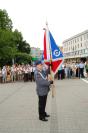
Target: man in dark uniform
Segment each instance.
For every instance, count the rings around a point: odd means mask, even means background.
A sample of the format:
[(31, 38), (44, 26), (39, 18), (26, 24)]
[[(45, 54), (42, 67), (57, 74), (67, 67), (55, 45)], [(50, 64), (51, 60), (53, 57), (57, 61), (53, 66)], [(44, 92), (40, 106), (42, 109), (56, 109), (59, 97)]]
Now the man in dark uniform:
[(41, 61), (37, 61), (36, 64), (36, 69), (34, 73), (34, 75), (36, 83), (36, 89), (39, 101), (38, 103), (39, 107), (38, 108), (39, 116), (39, 120), (45, 121), (49, 121), (45, 118), (48, 117), (50, 116), (45, 112), (45, 110), (46, 104), (48, 92), (49, 92), (50, 85), (54, 83), (53, 82), (52, 80), (48, 81), (48, 77), (45, 75), (48, 75), (44, 72), (46, 71), (43, 71), (43, 65)]

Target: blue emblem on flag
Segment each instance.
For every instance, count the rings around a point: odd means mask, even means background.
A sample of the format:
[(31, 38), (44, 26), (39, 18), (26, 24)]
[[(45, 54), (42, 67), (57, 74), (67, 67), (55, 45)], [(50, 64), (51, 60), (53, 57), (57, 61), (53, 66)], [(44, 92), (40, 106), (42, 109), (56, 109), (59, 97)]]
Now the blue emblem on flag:
[(58, 46), (57, 46), (53, 37), (51, 33), (49, 32), (50, 39), (51, 51), (52, 55), (52, 59), (64, 58), (63, 57), (63, 55), (61, 51)]

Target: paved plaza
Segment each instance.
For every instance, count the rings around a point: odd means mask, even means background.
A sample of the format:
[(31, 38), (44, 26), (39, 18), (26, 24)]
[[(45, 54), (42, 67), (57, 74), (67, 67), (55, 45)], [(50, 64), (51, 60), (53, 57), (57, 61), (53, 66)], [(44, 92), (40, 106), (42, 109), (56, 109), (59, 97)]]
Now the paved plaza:
[(47, 106), (46, 110), (51, 117), (48, 120), (48, 122), (43, 122), (38, 119), (38, 100), (35, 89), (35, 83), (28, 82), (26, 83), (22, 82), (12, 83), (0, 84), (0, 133), (88, 133), (88, 83), (83, 81), (82, 79), (68, 79), (70, 80), (64, 79), (66, 80), (55, 81), (55, 87), (56, 93), (54, 98), (52, 98), (51, 93), (51, 91), (48, 96)]

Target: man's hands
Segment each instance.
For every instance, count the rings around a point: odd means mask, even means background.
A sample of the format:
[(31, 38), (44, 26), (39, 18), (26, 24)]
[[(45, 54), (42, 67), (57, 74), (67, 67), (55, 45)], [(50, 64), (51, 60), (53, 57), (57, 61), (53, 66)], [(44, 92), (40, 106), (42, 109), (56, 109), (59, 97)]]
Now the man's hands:
[(53, 80), (52, 81), (51, 79), (50, 84), (53, 84)]
[(53, 84), (53, 79), (51, 75), (49, 73), (48, 75), (48, 81), (51, 83), (49, 84)]

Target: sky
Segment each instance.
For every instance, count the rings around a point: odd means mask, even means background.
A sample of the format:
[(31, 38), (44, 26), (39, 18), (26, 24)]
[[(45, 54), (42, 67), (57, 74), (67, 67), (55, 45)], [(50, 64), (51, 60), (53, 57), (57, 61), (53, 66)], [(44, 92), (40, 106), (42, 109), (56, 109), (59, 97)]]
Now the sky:
[(7, 12), (13, 23), (13, 29), (17, 29), (22, 33), (24, 40), (25, 40), (29, 43), (31, 47), (38, 47), (41, 49), (43, 49), (43, 44), (44, 32), (43, 27), (44, 29), (46, 25), (46, 21), (48, 22), (48, 26), (58, 46), (61, 46), (63, 41), (75, 35), (88, 29), (88, 0), (0, 0), (0, 9), (5, 9)]

